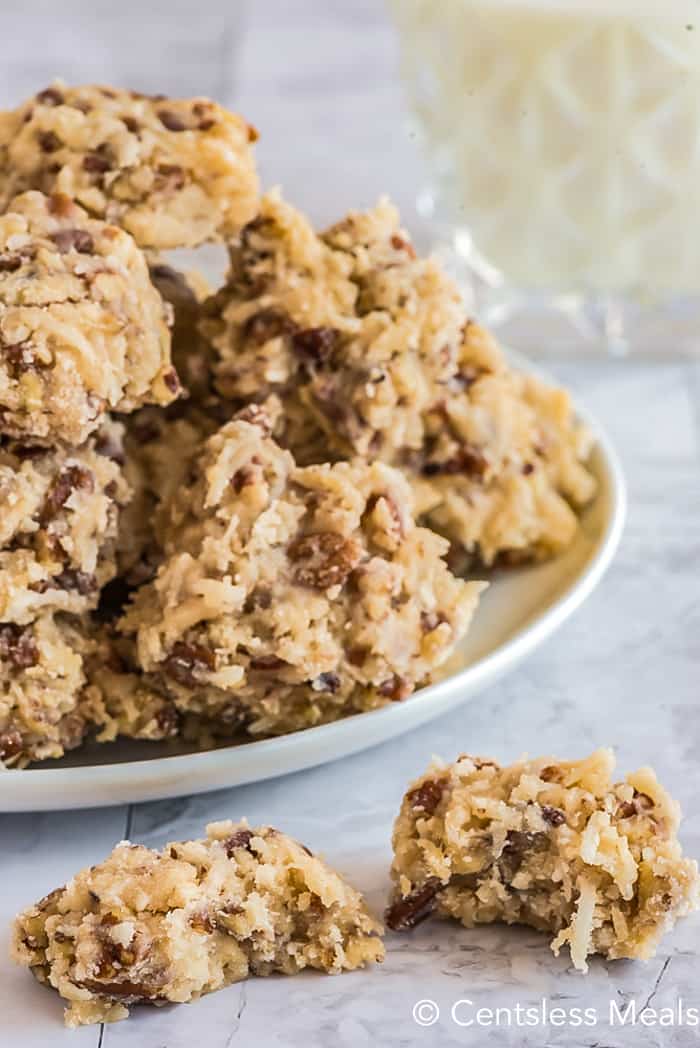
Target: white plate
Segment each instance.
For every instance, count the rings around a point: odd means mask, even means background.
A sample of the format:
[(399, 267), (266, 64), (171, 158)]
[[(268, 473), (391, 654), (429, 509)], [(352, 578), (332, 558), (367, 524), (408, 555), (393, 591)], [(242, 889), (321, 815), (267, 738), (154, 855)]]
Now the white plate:
[[(437, 682), (417, 692), (405, 702), (284, 737), (217, 748), (207, 752), (186, 752), (171, 745), (121, 742), (111, 746), (88, 745), (65, 759), (37, 769), (0, 773), (0, 812), (68, 809), (143, 801), (196, 793), (261, 780), (331, 761), (387, 740), (416, 727), (466, 701), (514, 667), (556, 631), (588, 597), (603, 576), (619, 543), (625, 517), (625, 489), (619, 461), (602, 428), (582, 409), (579, 416), (592, 428), (597, 440), (590, 465), (599, 482), (596, 500), (585, 512), (577, 541), (564, 555), (544, 564), (496, 574), (483, 598), (469, 634), (452, 663), (455, 668)], [(518, 365), (532, 367), (516, 357)]]

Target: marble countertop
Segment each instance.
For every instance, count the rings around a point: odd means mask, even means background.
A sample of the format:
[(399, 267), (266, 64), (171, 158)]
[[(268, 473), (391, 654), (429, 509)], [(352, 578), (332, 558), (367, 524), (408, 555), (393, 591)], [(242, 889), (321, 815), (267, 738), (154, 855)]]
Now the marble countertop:
[[(657, 358), (615, 360), (581, 356), (557, 361), (555, 371), (603, 421), (622, 456), (629, 487), (629, 519), (618, 557), (600, 588), (560, 633), (514, 673), (460, 709), (403, 738), (328, 766), (262, 784), (202, 796), (119, 808), (28, 816), (0, 816), (0, 1044), (15, 1047), (184, 1048), (194, 1043), (216, 1048), (240, 1045), (363, 1048), (378, 1044), (397, 1046), (505, 1045), (617, 1048), (700, 1044), (700, 1027), (609, 1026), (610, 1006), (700, 1007), (700, 917), (682, 922), (649, 963), (595, 961), (585, 978), (551, 955), (544, 937), (526, 930), (497, 928), (469, 931), (446, 924), (423, 925), (410, 937), (389, 936), (387, 961), (381, 968), (331, 979), (315, 975), (248, 981), (186, 1007), (136, 1010), (129, 1023), (64, 1032), (59, 1000), (6, 960), (6, 931), (12, 915), (89, 863), (99, 861), (123, 836), (153, 846), (199, 834), (207, 821), (230, 817), (276, 824), (320, 852), (364, 891), (378, 912), (386, 902), (390, 828), (406, 781), (420, 772), (434, 753), (450, 758), (464, 748), (507, 761), (525, 752), (575, 757), (603, 744), (616, 747), (621, 772), (651, 762), (687, 812), (681, 834), (688, 853), (700, 856), (700, 710), (700, 361), (664, 360), (662, 344)], [(12, 103), (58, 72), (71, 79), (112, 78), (150, 89), (208, 92), (235, 103), (261, 128), (260, 158), (266, 182), (282, 182), (289, 197), (323, 223), (388, 191), (402, 207), (407, 225), (424, 234), (412, 204), (421, 173), (404, 129), (391, 30), (375, 0), (272, 0), (248, 6), (246, 32), (239, 38), (243, 13), (237, 4), (201, 3), (194, 18), (190, 1), (154, 2), (142, 27), (136, 2), (80, 4), (67, 0), (57, 20), (49, 3), (29, 2), (2, 17), (0, 92)], [(461, 1026), (450, 1017), (453, 1003), (467, 1000), (455, 1013), (462, 1023), (472, 1018), (476, 1007), (509, 1009), (514, 1024), (517, 1007), (595, 1009), (595, 1025), (506, 1026)], [(421, 1027), (411, 1014), (419, 999), (433, 1000), (442, 1014), (433, 1025)], [(38, 46), (30, 42), (39, 18), (46, 19)]]

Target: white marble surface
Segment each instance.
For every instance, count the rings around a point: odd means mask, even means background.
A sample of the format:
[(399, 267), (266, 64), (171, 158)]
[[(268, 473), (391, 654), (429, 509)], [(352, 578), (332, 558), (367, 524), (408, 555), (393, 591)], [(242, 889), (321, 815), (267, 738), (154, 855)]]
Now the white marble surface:
[[(630, 487), (630, 519), (615, 566), (589, 603), (537, 656), (478, 701), (407, 737), (331, 766), (253, 787), (147, 805), (47, 816), (0, 817), (0, 939), (17, 908), (38, 898), (86, 863), (98, 861), (122, 836), (153, 845), (199, 833), (207, 820), (241, 816), (278, 824), (339, 865), (381, 911), (386, 897), (390, 826), (404, 785), (436, 753), (449, 757), (464, 748), (508, 760), (525, 751), (575, 756), (603, 743), (615, 745), (622, 770), (651, 761), (685, 807), (683, 839), (689, 853), (700, 855), (700, 712), (700, 363), (664, 361), (664, 344), (656, 361), (571, 360), (557, 363), (558, 372), (602, 419), (621, 451)], [(699, 918), (684, 921), (649, 964), (595, 962), (587, 978), (572, 972), (565, 959), (553, 960), (542, 936), (526, 931), (424, 925), (409, 937), (389, 936), (387, 962), (378, 970), (330, 979), (317, 976), (249, 981), (188, 1007), (138, 1011), (128, 1023), (64, 1033), (59, 1001), (6, 961), (5, 943), (0, 941), (0, 1046), (23, 1048), (69, 1045), (99, 1048), (183, 1048), (194, 1043), (213, 1048), (237, 1045), (363, 1048), (373, 1045), (508, 1045), (619, 1048), (682, 1047), (700, 1042), (697, 1027), (608, 1027), (609, 1001), (700, 1006)], [(270, 0), (249, 4), (247, 33), (234, 48), (240, 4), (153, 2), (143, 26), (135, 2), (55, 5), (47, 0), (16, 5), (0, 14), (0, 95), (13, 102), (58, 72), (71, 79), (102, 77), (154, 89), (212, 92), (239, 105), (263, 132), (260, 154), (266, 182), (282, 182), (289, 196), (323, 222), (388, 190), (420, 234), (411, 202), (421, 175), (403, 128), (391, 33), (375, 0)], [(450, 1005), (462, 997), (489, 1008), (537, 1004), (598, 1008), (597, 1026), (459, 1027), (450, 1020)], [(432, 998), (443, 1012), (435, 1026), (420, 1029), (410, 1014), (419, 998)]]

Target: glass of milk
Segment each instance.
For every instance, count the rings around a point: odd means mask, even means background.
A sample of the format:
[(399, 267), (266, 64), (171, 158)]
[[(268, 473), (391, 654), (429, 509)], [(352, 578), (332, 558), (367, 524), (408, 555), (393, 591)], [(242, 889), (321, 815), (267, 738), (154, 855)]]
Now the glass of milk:
[[(579, 331), (615, 347), (623, 345), (635, 323), (649, 332), (650, 319), (673, 307), (671, 317), (685, 317), (684, 349), (700, 347), (700, 0), (389, 0), (400, 32), (402, 67), (413, 117), (428, 161), (431, 182), (421, 201), (463, 272), (485, 320), (498, 325), (524, 309), (553, 307), (573, 320)], [(669, 333), (667, 318), (658, 330)]]

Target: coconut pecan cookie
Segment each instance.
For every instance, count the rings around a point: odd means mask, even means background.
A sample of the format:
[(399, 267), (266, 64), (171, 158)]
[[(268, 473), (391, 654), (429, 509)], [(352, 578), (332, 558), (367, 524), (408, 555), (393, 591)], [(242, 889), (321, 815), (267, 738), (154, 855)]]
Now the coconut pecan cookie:
[(156, 740), (171, 738), (178, 732), (179, 718), (170, 699), (153, 691), (135, 667), (128, 642), (113, 635), (113, 631), (85, 616), (43, 613), (27, 624), (0, 623), (0, 767), (23, 768), (29, 763), (60, 757), (83, 742), (88, 734), (104, 742), (111, 741), (119, 735), (135, 739)]
[(457, 580), (443, 563), (446, 541), (414, 524), (409, 486), (398, 472), (380, 463), (353, 462), (297, 468), (290, 453), (281, 449), (269, 436), (269, 420), (262, 410), (251, 405), (243, 417), (226, 425), (206, 442), (170, 502), (163, 540), (165, 559), (153, 581), (139, 590), (121, 628), (136, 638), (139, 663), (155, 688), (172, 697), (180, 712), (204, 716), (224, 733), (242, 729), (259, 734), (288, 732), (405, 698), (446, 659), (466, 632), (482, 585)]
[(128, 233), (92, 218), (65, 196), (28, 192), (14, 199), (0, 219), (0, 431), (31, 442), (81, 444), (108, 411), (130, 412), (146, 403), (168, 404), (179, 393), (179, 383), (169, 358), (170, 340), (164, 303), (150, 282), (146, 260)]
[(0, 437), (0, 621), (25, 624), (45, 610), (81, 613), (96, 605), (101, 587), (116, 574), (116, 544), (120, 514), (131, 495), (123, 473), (122, 426), (109, 420), (79, 448), (49, 448)]
[(552, 950), (568, 945), (574, 965), (585, 972), (589, 954), (601, 954), (607, 958), (649, 958), (677, 918), (697, 909), (699, 898), (698, 864), (683, 857), (677, 835), (681, 811), (648, 768), (639, 769), (621, 782), (613, 782), (614, 756), (603, 748), (584, 760), (568, 762), (541, 757), (500, 768), (494, 761), (462, 755), (451, 767), (436, 763), (407, 791), (393, 832), (395, 897), (387, 915), (387, 925), (396, 930), (409, 929), (431, 914), (456, 918), (467, 927), (482, 923), (500, 922), (526, 924), (554, 935)]
[(120, 572), (131, 585), (139, 584), (151, 578), (162, 558), (162, 546), (167, 504), (175, 492), (184, 482), (192, 457), (201, 443), (217, 429), (217, 423), (192, 401), (184, 400), (165, 412), (151, 407), (145, 408), (126, 419), (125, 454), (125, 474), (134, 494), (122, 517), (118, 543), (118, 562)]
[(99, 624), (92, 622), (88, 641), (83, 648), (83, 666), (86, 682), (80, 697), (80, 711), (95, 731), (96, 740), (101, 743), (112, 742), (119, 737), (151, 741), (160, 741), (176, 737), (180, 731), (181, 719), (171, 699), (157, 692), (150, 686), (137, 666), (133, 643), (116, 632), (111, 621)]
[(68, 1003), (66, 1023), (71, 1026), (126, 1018), (130, 1004), (185, 1003), (252, 975), (293, 974), (308, 968), (335, 974), (384, 959), (380, 925), (371, 917), (360, 894), (304, 846), (271, 827), (249, 828), (247, 823), (220, 822), (208, 825), (206, 839), (169, 844), (160, 852), (126, 842), (120, 843), (103, 863), (87, 868), (15, 919), (13, 953), (17, 962), (30, 968), (37, 979), (55, 988)]
[(94, 215), (124, 227), (143, 248), (164, 249), (195, 246), (209, 239), (231, 235), (256, 214), (258, 186), (251, 146), (257, 135), (245, 121), (205, 98), (179, 100), (99, 86), (69, 87), (58, 81), (12, 111), (0, 114), (0, 205), (27, 188), (67, 194)]
[(81, 651), (83, 640), (77, 624), (67, 616), (44, 614), (25, 626), (9, 623), (0, 623), (0, 767), (22, 767), (31, 761), (60, 757), (81, 743), (87, 730), (87, 722), (80, 709), (80, 696), (85, 681)]
[(457, 288), (434, 260), (418, 258), (394, 208), (385, 202), (365, 214), (353, 213), (319, 237), (303, 216), (273, 193), (263, 199), (260, 213), (233, 244), (227, 285), (204, 304), (200, 327), (214, 355), (214, 383), (221, 396), (236, 405), (277, 396), (283, 405), (275, 435), (303, 464), (355, 456), (385, 461), (403, 469), (416, 485), (418, 512), (462, 549), (489, 564), (500, 554), (529, 557), (549, 554), (569, 544), (578, 526), (573, 508), (587, 503), (594, 491), (594, 480), (584, 465), (590, 450), (590, 436), (575, 421), (567, 394), (510, 369), (492, 338), (466, 317)]

